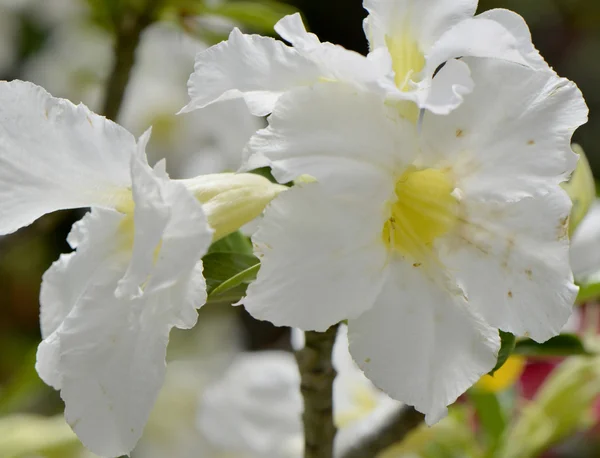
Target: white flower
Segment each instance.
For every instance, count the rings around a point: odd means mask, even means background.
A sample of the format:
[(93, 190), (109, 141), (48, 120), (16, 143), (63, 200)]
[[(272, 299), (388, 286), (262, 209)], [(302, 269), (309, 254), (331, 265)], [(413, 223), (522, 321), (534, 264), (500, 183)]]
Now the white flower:
[[(174, 115), (187, 102), (186, 84), (195, 53), (206, 48), (205, 44), (183, 33), (180, 29), (169, 24), (156, 23), (143, 32), (118, 122), (135, 135), (143, 134), (149, 124), (153, 126), (153, 135), (146, 149), (150, 163), (166, 157), (169, 175), (176, 178), (188, 178), (203, 174), (237, 170), (242, 162), (242, 150), (252, 134), (265, 125), (261, 120), (251, 115), (242, 100), (234, 100), (183, 116)], [(84, 103), (93, 109), (100, 109), (112, 58), (112, 43), (109, 35), (84, 21), (80, 20), (54, 30), (44, 48), (26, 63), (25, 74), (27, 79), (44, 87), (55, 95)]]
[(394, 104), (381, 104), (379, 97), (338, 84), (297, 89), (281, 98), (270, 119), (270, 127), (258, 133), (248, 145), (257, 160), (269, 162), (278, 181), (287, 182), (306, 173), (317, 181), (297, 186), (273, 200), (252, 240), (262, 265), (257, 280), (250, 285), (243, 303), (255, 318), (318, 332), (348, 318), (351, 354), (368, 377), (385, 392), (425, 413), (428, 423), (437, 421), (455, 399), (495, 365), (500, 342), (497, 329), (543, 341), (557, 334), (569, 317), (577, 291), (568, 262), (568, 217), (572, 202), (558, 185), (570, 175), (578, 159), (569, 146), (572, 132), (587, 120), (587, 108), (576, 86), (548, 71), (537, 71), (495, 59), (466, 59), (476, 85), (461, 107), (446, 117), (426, 113), (420, 129), (405, 119)]
[[(223, 450), (250, 457), (273, 458), (300, 458), (304, 442), (301, 416), (303, 403), (299, 390), (300, 376), (294, 356), (290, 353), (279, 351), (265, 351), (239, 355), (222, 378), (207, 389), (202, 398), (198, 419), (201, 432), (212, 442)], [(333, 352), (333, 363), (338, 375), (334, 382), (334, 420), (340, 431), (336, 438), (336, 449), (342, 449), (346, 445), (356, 440), (357, 435), (366, 435), (377, 429), (386, 418), (402, 405), (393, 400), (372, 385), (353, 361), (348, 351), (347, 327), (340, 325)], [(303, 346), (303, 339), (295, 344)]]
[[(426, 108), (436, 113), (448, 113), (462, 102), (463, 95), (471, 91), (473, 84), (467, 64), (458, 58), (467, 56), (500, 58), (533, 67), (547, 66), (533, 47), (527, 25), (519, 15), (506, 10), (491, 10), (473, 18), (478, 0), (365, 0), (364, 5), (370, 14), (364, 25), (371, 50), (367, 57), (329, 43), (321, 43), (316, 35), (306, 32), (299, 14), (286, 16), (276, 24), (275, 29), (292, 47), (274, 39), (255, 35), (244, 35), (237, 28), (232, 31), (228, 40), (197, 54), (195, 68), (188, 84), (191, 102), (181, 111), (190, 111), (207, 106), (217, 101), (243, 97), (254, 115), (265, 115), (271, 112), (278, 98), (287, 91), (300, 86), (308, 86), (321, 81), (351, 83), (380, 93), (393, 99), (414, 101), (419, 108)], [(411, 107), (406, 109), (405, 116), (415, 118), (419, 112)], [(445, 63), (444, 67), (433, 77), (438, 67)]]
[(196, 310), (207, 300), (201, 260), (213, 239), (224, 236), (257, 216), (280, 189), (257, 175), (222, 174), (177, 181), (168, 179), (163, 160), (150, 169), (144, 151), (150, 132), (137, 141), (125, 129), (88, 110), (85, 106), (54, 98), (41, 88), (21, 81), (0, 83), (0, 235), (8, 234), (31, 223), (42, 215), (61, 209), (92, 207), (92, 211), (75, 224), (67, 240), (76, 252), (61, 256), (44, 275), (40, 299), (43, 341), (38, 350), (37, 371), (45, 382), (60, 390), (66, 405), (66, 419), (85, 445), (95, 453), (105, 456), (117, 456), (129, 452), (138, 440), (164, 378), (166, 350), (170, 328), (191, 328), (197, 320)]
[(219, 458), (224, 458), (222, 452), (212, 445), (197, 427), (196, 422), (200, 397), (210, 384), (216, 382), (222, 375), (242, 348), (241, 331), (237, 315), (231, 308), (215, 309), (205, 308), (200, 311), (198, 324), (193, 330), (172, 336), (168, 351), (168, 361), (165, 382), (141, 439), (131, 454), (132, 458)]
[(597, 199), (592, 205), (588, 212), (575, 231), (572, 238), (570, 260), (574, 275), (576, 279), (584, 281), (592, 276), (596, 277), (600, 272), (600, 200)]

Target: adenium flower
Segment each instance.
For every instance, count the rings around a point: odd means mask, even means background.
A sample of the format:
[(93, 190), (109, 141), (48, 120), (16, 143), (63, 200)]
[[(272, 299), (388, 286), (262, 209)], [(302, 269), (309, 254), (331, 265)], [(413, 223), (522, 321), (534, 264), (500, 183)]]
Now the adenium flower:
[[(263, 458), (300, 458), (303, 454), (303, 427), (301, 418), (303, 402), (299, 389), (300, 377), (296, 361), (292, 353), (281, 351), (265, 351), (239, 354), (220, 380), (215, 381), (203, 394), (198, 415), (198, 424), (200, 431), (214, 446), (237, 456)], [(333, 388), (334, 421), (339, 430), (335, 442), (336, 453), (347, 449), (362, 438), (378, 430), (402, 405), (374, 387), (353, 361), (348, 351), (347, 326), (340, 325), (333, 350), (332, 361), (337, 373)], [(304, 346), (303, 333), (293, 330), (292, 344), (298, 349)]]
[(501, 60), (465, 58), (476, 86), (458, 109), (443, 117), (426, 111), (419, 129), (392, 104), (383, 104), (375, 94), (355, 90), (351, 85), (323, 85), (297, 89), (282, 96), (270, 118), (270, 127), (259, 132), (249, 143), (250, 160), (269, 163), (278, 182), (288, 182), (302, 175), (312, 175), (314, 182), (297, 185), (271, 202), (253, 241), (262, 265), (256, 281), (250, 285), (243, 303), (253, 317), (306, 330), (323, 331), (335, 323), (348, 319), (350, 352), (372, 382), (393, 397), (417, 408), (431, 425), (443, 416), (449, 404), (495, 365), (500, 344), (498, 329), (542, 342), (557, 334), (569, 317), (577, 291), (569, 264), (568, 222), (571, 202), (559, 183), (567, 179), (578, 161), (569, 144), (573, 131), (587, 120), (587, 109), (577, 86), (549, 71), (537, 71)]
[(577, 280), (585, 282), (593, 282), (600, 274), (600, 200), (596, 199), (587, 213), (575, 231), (572, 238), (570, 260), (575, 277)]
[(36, 367), (41, 379), (60, 391), (66, 406), (66, 419), (85, 445), (95, 453), (104, 456), (119, 456), (129, 452), (138, 440), (163, 381), (165, 370), (165, 354), (170, 328), (191, 328), (197, 320), (196, 310), (206, 301), (206, 287), (202, 272), (202, 258), (212, 241), (230, 233), (260, 214), (265, 204), (284, 188), (256, 175), (240, 174), (207, 175), (187, 180), (169, 180), (162, 160), (153, 169), (148, 165), (144, 151), (150, 131), (137, 140), (122, 127), (93, 113), (83, 105), (76, 106), (65, 100), (53, 98), (42, 88), (20, 81), (0, 83), (0, 234), (8, 234), (28, 225), (44, 214), (63, 209), (91, 207), (92, 211), (75, 224), (67, 240), (76, 251), (61, 256), (44, 275), (40, 297), (42, 341), (39, 348)]
[[(306, 31), (299, 14), (284, 17), (274, 26), (277, 33), (293, 47), (271, 38), (242, 34), (237, 28), (232, 31), (228, 40), (199, 53), (196, 58), (195, 70), (188, 83), (190, 102), (182, 111), (189, 111), (207, 106), (217, 101), (243, 97), (252, 113), (259, 116), (270, 114), (279, 96), (296, 87), (309, 86), (319, 82), (343, 82), (374, 91), (391, 99), (413, 101), (418, 108), (425, 108), (439, 114), (449, 112), (461, 103), (464, 95), (472, 90), (473, 84), (466, 60), (457, 58), (470, 56), (499, 58), (535, 68), (548, 67), (533, 46), (527, 25), (519, 15), (510, 11), (498, 9), (473, 17), (478, 0), (364, 0), (364, 7), (370, 12), (364, 27), (370, 46), (370, 54), (366, 57), (330, 43), (321, 43), (316, 35)], [(415, 119), (419, 113), (411, 104), (404, 116)], [(434, 79), (435, 71), (445, 63)]]

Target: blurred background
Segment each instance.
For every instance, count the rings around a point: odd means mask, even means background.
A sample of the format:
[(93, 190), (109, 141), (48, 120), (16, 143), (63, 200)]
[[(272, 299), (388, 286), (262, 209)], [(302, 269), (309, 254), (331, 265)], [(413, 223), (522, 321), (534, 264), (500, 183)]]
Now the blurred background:
[[(113, 118), (138, 136), (152, 124), (153, 132), (149, 153), (152, 162), (166, 156), (169, 173), (176, 179), (238, 168), (243, 146), (252, 133), (265, 123), (249, 114), (242, 102), (228, 102), (185, 116), (174, 116), (187, 102), (186, 80), (193, 70), (194, 54), (225, 38), (234, 25), (248, 32), (272, 35), (273, 24), (285, 14), (301, 11), (309, 28), (322, 39), (364, 53), (368, 50), (361, 23), (366, 14), (360, 0), (217, 1), (170, 0), (139, 37), (118, 26), (127, 22), (106, 14), (110, 5), (125, 16), (131, 13), (124, 0), (0, 0), (0, 80), (23, 79), (39, 84), (55, 96), (67, 98)], [(389, 451), (387, 456), (451, 457), (456, 456), (505, 456), (600, 457), (597, 445), (600, 412), (589, 410), (600, 390), (600, 362), (589, 356), (569, 357), (571, 380), (556, 372), (562, 357), (518, 359), (500, 387), (482, 387), (457, 408), (442, 428), (418, 432), (410, 444)], [(0, 457), (79, 457), (85, 454), (62, 420), (60, 396), (41, 382), (34, 371), (35, 351), (40, 340), (38, 295), (42, 274), (61, 253), (70, 250), (65, 240), (72, 223), (82, 217), (80, 212), (61, 212), (42, 218), (33, 225), (0, 240)], [(289, 331), (253, 321), (241, 308), (231, 308), (225, 298), (201, 310), (200, 326), (190, 333), (173, 336), (169, 359), (188, 362), (169, 375), (171, 391), (159, 404), (163, 412), (151, 422), (137, 456), (243, 456), (205, 449), (195, 425), (196, 400), (205, 386), (218, 379), (239, 351), (289, 349)], [(519, 12), (530, 25), (534, 43), (557, 73), (578, 83), (590, 108), (590, 123), (578, 130), (574, 139), (586, 152), (595, 176), (600, 174), (600, 0), (480, 0), (480, 11), (500, 7)], [(107, 95), (107, 89), (123, 50), (130, 47), (135, 59), (121, 105)], [(586, 330), (587, 345), (593, 348), (599, 319), (594, 304), (589, 302), (571, 331)], [(140, 14), (141, 0), (131, 0), (135, 14)], [(518, 450), (508, 450), (504, 442), (519, 444)], [(538, 393), (545, 383), (551, 384), (543, 396)], [(496, 412), (488, 419), (481, 412)]]

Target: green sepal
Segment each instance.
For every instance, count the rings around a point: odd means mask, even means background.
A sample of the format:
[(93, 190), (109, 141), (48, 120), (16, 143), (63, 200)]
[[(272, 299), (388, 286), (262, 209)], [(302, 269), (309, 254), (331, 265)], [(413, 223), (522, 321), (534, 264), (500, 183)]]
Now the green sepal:
[(497, 370), (501, 368), (506, 361), (510, 356), (515, 348), (516, 340), (515, 336), (509, 332), (499, 331), (501, 342), (501, 347), (499, 351), (496, 366), (489, 373), (489, 375), (493, 375)]

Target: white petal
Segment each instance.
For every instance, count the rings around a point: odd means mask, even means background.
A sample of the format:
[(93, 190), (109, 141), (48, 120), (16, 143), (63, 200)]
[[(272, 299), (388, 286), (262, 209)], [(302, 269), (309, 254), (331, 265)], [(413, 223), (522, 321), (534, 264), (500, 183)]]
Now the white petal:
[(91, 112), (83, 105), (76, 106), (66, 100), (53, 98), (43, 89), (29, 83), (15, 81), (0, 83), (0, 234), (7, 234), (29, 224), (44, 214), (62, 209), (93, 206), (112, 207), (119, 204), (131, 183), (129, 175), (129, 160), (136, 147), (135, 139), (123, 128)]
[(473, 16), (477, 7), (477, 0), (365, 0), (363, 4), (370, 14), (365, 25), (365, 31), (372, 50), (379, 47), (385, 46), (385, 37), (398, 35), (405, 31), (417, 34), (417, 39), (423, 50), (427, 50), (439, 37), (442, 33), (460, 21)]
[(142, 294), (142, 286), (146, 281), (153, 268), (155, 252), (160, 249), (159, 245), (170, 217), (170, 209), (165, 197), (162, 185), (163, 181), (146, 163), (137, 157), (132, 157), (131, 170), (133, 182), (132, 191), (135, 204), (133, 219), (130, 223), (133, 227), (134, 231), (133, 251), (129, 267), (125, 275), (120, 281), (116, 292), (118, 296), (138, 297)]
[(427, 52), (426, 66), (423, 73), (428, 77), (432, 76), (438, 66), (450, 59), (460, 57), (482, 57), (495, 58), (526, 65), (528, 61), (519, 53), (519, 44), (514, 36), (505, 28), (501, 24), (490, 19), (476, 17), (463, 20), (445, 32)]
[(68, 422), (87, 448), (98, 455), (114, 457), (131, 452), (140, 436), (164, 379), (166, 346), (170, 329), (177, 322), (181, 321), (177, 311), (195, 307), (197, 298), (205, 288), (199, 265), (189, 277), (170, 289), (135, 300), (117, 299), (112, 295), (118, 275), (99, 283), (90, 282), (81, 298), (58, 330), (48, 339), (41, 344), (38, 354), (38, 367), (48, 364), (44, 359), (49, 352), (60, 355), (53, 362), (57, 364), (56, 370), (60, 375), (61, 396), (65, 402), (65, 415)]
[(207, 219), (201, 205), (186, 188), (183, 183), (169, 180), (162, 169), (152, 169), (148, 166), (142, 153), (132, 158), (133, 194), (135, 204), (134, 215), (134, 238), (132, 258), (126, 274), (119, 284), (116, 295), (134, 297), (154, 290), (171, 286), (178, 281), (179, 277), (192, 269), (206, 252), (211, 243), (213, 231), (208, 225)]
[(285, 16), (275, 24), (274, 29), (282, 38), (291, 44), (296, 48), (302, 50), (308, 50), (316, 47), (321, 43), (319, 39), (315, 34), (307, 32), (299, 12), (294, 14)]
[(191, 101), (182, 111), (191, 111), (221, 100), (243, 97), (252, 113), (258, 116), (263, 116), (271, 112), (276, 101), (283, 92), (292, 88), (310, 84), (317, 81), (322, 74), (317, 65), (294, 49), (274, 39), (255, 35), (244, 35), (236, 28), (231, 33), (228, 41), (220, 43), (198, 54), (196, 58), (195, 70), (188, 83), (188, 89)]
[[(53, 263), (43, 276), (40, 295), (40, 317), (42, 337), (46, 338), (55, 331), (66, 317), (86, 286), (86, 281), (114, 255), (109, 248), (114, 243), (113, 239), (124, 217), (121, 213), (111, 210), (97, 209), (85, 215), (83, 219), (74, 224), (69, 237), (72, 246), (77, 248), (76, 252), (61, 255), (60, 259)], [(122, 262), (127, 262), (127, 258), (123, 258)], [(73, 239), (78, 243), (74, 246)]]
[(199, 427), (209, 440), (225, 450), (233, 452), (251, 452), (261, 457), (282, 458), (300, 456), (303, 443), (301, 418), (302, 402), (299, 391), (300, 379), (295, 359), (291, 353), (271, 351), (239, 355), (222, 379), (206, 390), (202, 399), (199, 416)]
[(580, 92), (575, 85), (567, 80), (556, 77), (553, 72), (535, 71), (518, 65), (496, 60), (467, 59), (476, 87), (460, 107), (448, 116), (436, 116), (426, 112), (423, 122), (422, 130), (423, 150), (428, 162), (450, 164), (462, 190), (467, 194), (488, 198), (500, 196), (501, 200), (518, 198), (537, 193), (541, 187), (553, 186), (565, 180), (576, 166), (577, 156), (571, 149), (570, 142), (573, 131), (587, 120), (587, 108)]
[(386, 106), (378, 96), (356, 90), (348, 86), (339, 84), (323, 84), (308, 88), (297, 89), (283, 96), (269, 119), (269, 128), (260, 131), (249, 141), (248, 152), (252, 154), (249, 167), (259, 164), (271, 164), (274, 175), (282, 184), (304, 174), (312, 176), (327, 186), (343, 187), (347, 185), (364, 187), (368, 194), (368, 189), (360, 175), (371, 176), (377, 180), (393, 180), (393, 174), (409, 165), (416, 153), (416, 133), (412, 124), (402, 118), (394, 107)]
[(460, 229), (457, 238), (440, 243), (441, 260), (455, 275), (461, 284), (472, 307), (476, 307), (490, 325), (520, 336), (526, 335), (540, 342), (557, 335), (569, 318), (578, 289), (573, 283), (573, 278), (569, 265), (568, 217), (572, 206), (570, 200), (562, 189), (558, 187), (537, 198), (526, 198), (514, 203), (483, 201), (470, 202), (467, 196), (461, 203), (466, 209), (465, 223)]
[(188, 328), (195, 324), (195, 309), (203, 303), (206, 295), (201, 262), (180, 277), (177, 283), (134, 300), (118, 299), (113, 295), (117, 282), (123, 275), (128, 263), (127, 235), (123, 233), (121, 214), (95, 209), (79, 223), (78, 230), (87, 234), (67, 261), (56, 263), (45, 276), (41, 296), (42, 316), (47, 315), (48, 319), (42, 321), (45, 334), (51, 332), (40, 345), (36, 367), (43, 380), (60, 390), (66, 405), (66, 418), (83, 443), (95, 453), (104, 456), (118, 456), (129, 452), (138, 440), (161, 385), (164, 374), (164, 360), (169, 331), (173, 326)]
[(426, 414), (426, 422), (432, 425), (446, 414), (446, 406), (452, 403), (484, 374), (494, 367), (500, 345), (498, 332), (487, 325), (473, 312), (460, 292), (442, 287), (432, 281), (418, 269), (399, 260), (391, 263), (391, 272), (374, 307), (356, 319), (349, 320), (349, 337), (351, 354), (370, 380), (394, 398), (413, 406), (418, 410)]
[(446, 115), (458, 107), (463, 101), (465, 96), (473, 91), (474, 85), (469, 68), (462, 60), (450, 59), (436, 75), (431, 82), (431, 87), (421, 93), (417, 92), (417, 103), (423, 108), (437, 114)]
[[(334, 410), (336, 422), (343, 421), (337, 426), (342, 430), (351, 429), (354, 433), (367, 429), (373, 431), (373, 421), (400, 406), (400, 402), (393, 400), (373, 385), (354, 361), (349, 351), (348, 330), (346, 325), (340, 324), (332, 354), (332, 362), (337, 374), (334, 383)], [(356, 438), (347, 434), (349, 441)]]
[(600, 271), (600, 201), (596, 200), (574, 233), (571, 241), (570, 256), (571, 265), (575, 278), (579, 280), (596, 273)]
[(526, 22), (520, 15), (512, 11), (504, 9), (491, 9), (480, 14), (476, 17), (481, 18), (490, 19), (500, 24), (512, 34), (517, 41), (519, 53), (524, 57), (528, 65), (537, 69), (547, 69), (548, 66), (532, 43), (532, 37)]
[(322, 331), (344, 319), (355, 316), (371, 307), (385, 277), (386, 250), (382, 240), (381, 233), (385, 216), (383, 202), (379, 207), (369, 200), (362, 200), (360, 195), (333, 195), (317, 182), (291, 188), (276, 198), (267, 209), (260, 228), (253, 237), (256, 253), (262, 261), (257, 280), (249, 286), (246, 298), (241, 301), (255, 318), (267, 320), (275, 324)]

